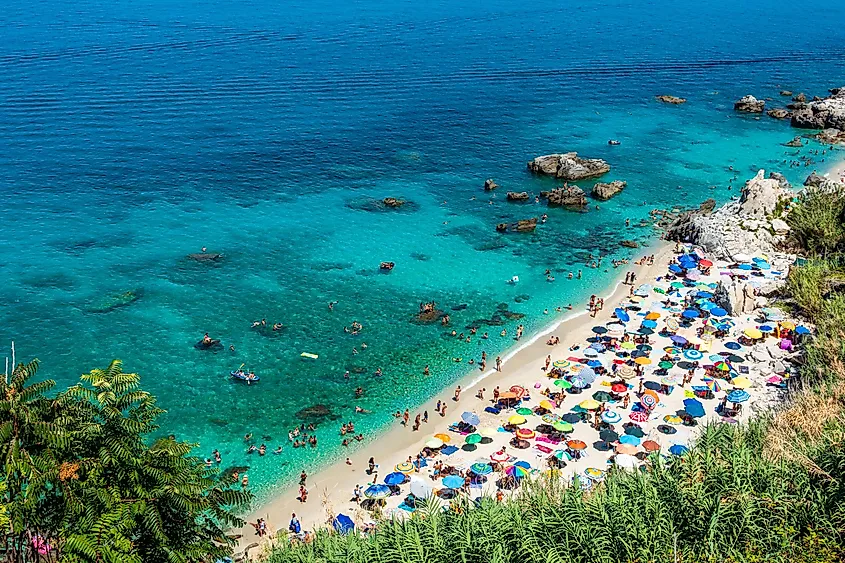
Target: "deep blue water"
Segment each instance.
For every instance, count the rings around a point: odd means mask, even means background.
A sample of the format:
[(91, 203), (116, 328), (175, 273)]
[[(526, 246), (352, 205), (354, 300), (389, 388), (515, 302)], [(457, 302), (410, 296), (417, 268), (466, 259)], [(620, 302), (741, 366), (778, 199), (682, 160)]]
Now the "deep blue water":
[[(409, 323), (420, 302), (434, 299), (444, 308), (466, 303), (451, 319), (459, 332), (476, 319), (490, 319), (504, 305), (526, 318), (506, 322), (507, 330), (550, 323), (542, 309), (577, 301), (605, 286), (615, 272), (585, 267), (591, 252), (626, 258), (618, 238), (649, 239), (650, 228), (624, 228), (625, 216), (635, 224), (652, 209), (695, 204), (710, 196), (725, 200), (760, 167), (779, 169), (798, 181), (810, 170), (785, 170), (781, 162), (797, 151), (780, 146), (795, 134), (785, 123), (733, 114), (732, 101), (749, 92), (782, 106), (781, 89), (820, 94), (845, 82), (845, 5), (827, 4), (823, 14), (784, 2), (586, 2), (576, 7), (554, 2), (227, 2), (75, 2), (6, 0), (0, 22), (0, 311), (0, 342), (15, 339), (19, 358), (39, 356), (43, 374), (70, 385), (81, 373), (120, 357), (168, 411), (162, 429), (199, 442), (203, 456), (218, 446), (229, 464), (250, 464), (251, 481), (264, 494), (303, 466), (323, 463), (338, 455), (337, 420), (320, 425), (321, 448), (250, 460), (244, 453), (243, 434), (268, 435), (268, 447), (282, 443), (300, 408), (323, 403), (345, 421), (357, 404), (376, 412), (357, 421), (358, 428), (375, 429), (390, 421), (389, 412), (419, 403), (470, 369), (451, 358), (498, 354), (513, 343), (492, 325), (487, 343), (457, 344), (441, 327)], [(503, 202), (505, 190), (537, 192), (556, 184), (528, 175), (524, 163), (535, 155), (569, 150), (607, 159), (614, 167), (608, 178), (629, 181), (622, 195), (585, 213)], [(493, 230), (498, 222), (539, 215), (548, 210), (549, 222), (532, 235), (502, 237)], [(226, 373), (244, 362), (263, 378), (250, 389), (227, 381)], [(201, 352), (192, 347), (205, 331), (236, 347), (236, 352)], [(387, 196), (401, 196), (413, 203), (401, 212), (371, 212), (371, 201)], [(130, 290), (141, 296), (132, 304), (101, 313), (109, 296)], [(220, 263), (200, 264), (184, 258), (204, 246), (225, 256)], [(249, 324), (260, 317), (286, 325), (279, 333), (253, 331)], [(662, 92), (684, 96), (689, 103), (675, 107), (653, 101)], [(502, 186), (490, 206), (481, 186), (490, 176)], [(355, 319), (365, 326), (357, 338), (342, 332)], [(382, 260), (397, 262), (390, 275), (377, 272)], [(565, 280), (577, 268), (585, 271), (581, 282)], [(315, 362), (300, 359), (303, 351), (321, 355)], [(557, 282), (545, 282), (546, 268), (554, 269)], [(353, 389), (364, 386), (365, 397), (355, 402)], [(423, 365), (431, 363), (433, 376), (422, 377)], [(504, 282), (514, 274), (522, 279), (515, 287)]]

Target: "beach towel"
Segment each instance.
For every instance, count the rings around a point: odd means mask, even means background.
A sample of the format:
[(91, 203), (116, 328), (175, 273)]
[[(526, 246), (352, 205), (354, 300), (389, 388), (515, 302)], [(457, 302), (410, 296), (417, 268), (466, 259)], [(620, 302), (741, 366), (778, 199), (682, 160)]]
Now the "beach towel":
[(546, 446), (539, 444), (535, 444), (535, 448), (544, 453), (548, 454), (554, 451), (550, 448)]
[(489, 406), (485, 408), (485, 412), (491, 413), (496, 415), (500, 414), (501, 410), (497, 408), (492, 406)]

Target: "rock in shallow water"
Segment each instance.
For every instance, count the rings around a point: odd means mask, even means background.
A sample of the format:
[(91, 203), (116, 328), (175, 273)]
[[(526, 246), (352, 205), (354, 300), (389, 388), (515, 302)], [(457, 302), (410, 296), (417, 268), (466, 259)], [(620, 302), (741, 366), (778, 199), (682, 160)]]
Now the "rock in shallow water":
[(608, 183), (598, 183), (593, 186), (592, 192), (592, 196), (601, 200), (607, 200), (619, 193), (627, 186), (627, 182), (618, 180)]
[(556, 188), (546, 194), (549, 206), (584, 207), (587, 203), (586, 196), (583, 190), (576, 186)]
[(553, 176), (568, 181), (573, 181), (600, 176), (610, 171), (610, 165), (602, 159), (591, 159), (578, 157), (576, 152), (553, 154), (537, 157), (528, 163), (528, 169), (533, 173)]
[(670, 104), (677, 104), (675, 105), (686, 103), (687, 99), (670, 95), (659, 95), (655, 97), (659, 101)]
[(765, 100), (759, 100), (751, 95), (747, 95), (735, 102), (734, 107), (736, 111), (751, 113), (762, 113), (765, 105)]

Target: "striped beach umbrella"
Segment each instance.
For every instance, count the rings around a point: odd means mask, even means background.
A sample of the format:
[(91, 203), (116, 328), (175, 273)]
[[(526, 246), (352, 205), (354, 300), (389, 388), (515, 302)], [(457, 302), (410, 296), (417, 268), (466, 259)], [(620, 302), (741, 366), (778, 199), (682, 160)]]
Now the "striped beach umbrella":
[(604, 478), (605, 472), (597, 468), (591, 467), (584, 470), (584, 475), (589, 478), (596, 481), (600, 480)]
[(652, 408), (658, 404), (660, 399), (658, 395), (652, 390), (648, 389), (649, 390), (644, 391), (640, 398), (640, 402), (648, 408)]
[(526, 477), (530, 474), (529, 470), (519, 465), (510, 465), (505, 470), (505, 474), (514, 477), (518, 479)]
[(470, 468), (471, 471), (477, 475), (487, 475), (493, 472), (492, 467), (488, 463), (484, 462), (475, 462)]
[(402, 473), (407, 474), (413, 473), (415, 469), (413, 463), (406, 461), (398, 464), (394, 467), (395, 471)]
[(368, 487), (364, 492), (364, 497), (371, 499), (384, 499), (390, 496), (391, 492), (390, 488), (386, 485), (382, 484), (375, 484)]
[(648, 421), (649, 417), (648, 413), (644, 411), (634, 411), (629, 414), (629, 417), (632, 421), (637, 422), (644, 423)]
[(749, 393), (743, 390), (735, 390), (730, 392), (727, 396), (727, 400), (733, 403), (741, 403), (747, 401), (750, 397)]
[(608, 424), (613, 424), (617, 423), (621, 421), (621, 416), (618, 412), (608, 410), (601, 414), (601, 419)]

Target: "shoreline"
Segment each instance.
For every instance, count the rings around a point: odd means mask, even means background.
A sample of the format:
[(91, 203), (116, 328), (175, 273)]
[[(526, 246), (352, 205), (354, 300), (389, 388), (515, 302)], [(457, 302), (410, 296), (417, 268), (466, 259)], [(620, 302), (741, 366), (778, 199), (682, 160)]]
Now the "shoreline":
[[(656, 236), (649, 245), (639, 248), (638, 255), (655, 255), (654, 265), (648, 266), (628, 264), (620, 268), (609, 292), (603, 296), (606, 306), (593, 318), (587, 309), (573, 309), (531, 335), (524, 343), (518, 344), (502, 356), (502, 372), (491, 368), (480, 374), (466, 373), (451, 384), (462, 388), (461, 400), (456, 403), (452, 398), (452, 388), (440, 389), (413, 411), (429, 410), (433, 414), (438, 395), (447, 405), (447, 416), (433, 416), (416, 432), (398, 423), (373, 437), (371, 441), (348, 455), (351, 465), (341, 458), (307, 478), (309, 501), (303, 504), (297, 499), (298, 485), (293, 484), (282, 489), (267, 502), (245, 515), (246, 525), (239, 530), (238, 551), (260, 540), (250, 522), (263, 517), (270, 532), (286, 529), (291, 513), (296, 513), (305, 530), (327, 525), (331, 514), (361, 511), (351, 500), (355, 484), (371, 481), (365, 471), (368, 459), (373, 456), (380, 467), (379, 475), (383, 477), (396, 465), (422, 449), (434, 433), (448, 432), (448, 427), (458, 413), (468, 410), (482, 413), (496, 385), (523, 385), (527, 388), (546, 379), (543, 369), (546, 356), (565, 349), (591, 335), (591, 327), (609, 320), (615, 307), (628, 296), (623, 283), (625, 272), (636, 271), (639, 283), (648, 283), (665, 270), (675, 244)], [(542, 338), (557, 331), (561, 341), (557, 346), (548, 346)], [(486, 390), (484, 400), (468, 392), (482, 385)]]

